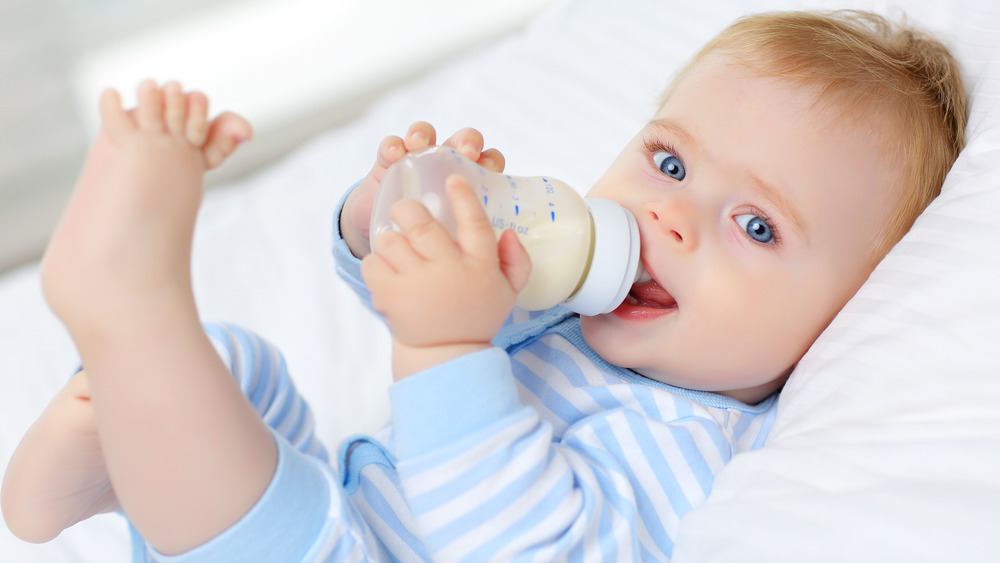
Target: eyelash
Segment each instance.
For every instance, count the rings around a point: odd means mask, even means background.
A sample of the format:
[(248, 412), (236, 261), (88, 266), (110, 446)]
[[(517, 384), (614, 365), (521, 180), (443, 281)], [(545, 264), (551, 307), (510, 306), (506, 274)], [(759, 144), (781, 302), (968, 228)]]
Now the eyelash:
[[(754, 240), (745, 233), (743, 234), (753, 243), (761, 246), (770, 247), (781, 247), (782, 238), (778, 228), (770, 217), (764, 211), (752, 205), (748, 212), (758, 217), (770, 227), (773, 240), (771, 243), (761, 243)], [(644, 147), (649, 158), (650, 163), (652, 164), (652, 155), (658, 152), (665, 151), (677, 157), (685, 167), (684, 159), (671, 144), (663, 142), (656, 138), (648, 137), (643, 140)], [(747, 213), (738, 213), (741, 215)]]
[(652, 137), (646, 137), (643, 142), (649, 161), (652, 165), (652, 155), (658, 152), (667, 152), (675, 156), (680, 160), (682, 165), (686, 166), (684, 159), (673, 146), (668, 143), (664, 143), (657, 139)]

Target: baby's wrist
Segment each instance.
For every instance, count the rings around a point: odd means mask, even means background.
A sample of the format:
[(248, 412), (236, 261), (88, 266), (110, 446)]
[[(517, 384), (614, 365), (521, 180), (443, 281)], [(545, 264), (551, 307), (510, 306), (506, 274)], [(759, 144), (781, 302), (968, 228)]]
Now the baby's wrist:
[(414, 346), (403, 344), (394, 339), (393, 344), (392, 366), (394, 381), (399, 381), (417, 373), (434, 367), (465, 355), (481, 351), (493, 347), (490, 342), (463, 342), (424, 346)]
[(362, 234), (355, 223), (355, 216), (354, 207), (356, 206), (358, 187), (356, 186), (346, 198), (338, 219), (340, 235), (354, 256), (360, 259), (370, 253), (370, 243)]

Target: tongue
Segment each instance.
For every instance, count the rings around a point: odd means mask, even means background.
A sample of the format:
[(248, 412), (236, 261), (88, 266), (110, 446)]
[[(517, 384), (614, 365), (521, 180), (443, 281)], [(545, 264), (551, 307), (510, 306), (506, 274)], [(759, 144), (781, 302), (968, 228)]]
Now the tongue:
[(671, 295), (654, 281), (650, 282), (634, 285), (629, 295), (641, 306), (655, 308), (670, 308), (676, 306), (676, 302)]

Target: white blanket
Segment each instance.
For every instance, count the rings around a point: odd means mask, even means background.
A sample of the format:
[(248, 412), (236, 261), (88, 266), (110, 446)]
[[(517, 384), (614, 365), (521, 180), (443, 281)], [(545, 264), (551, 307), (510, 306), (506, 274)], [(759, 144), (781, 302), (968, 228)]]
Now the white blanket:
[[(882, 2), (858, 0), (836, 6), (870, 7), (894, 16), (904, 9), (913, 21), (941, 32), (960, 58), (972, 98), (968, 147), (955, 165), (942, 194), (803, 359), (783, 393), (775, 429), (763, 450), (739, 456), (721, 473), (709, 502), (685, 518), (675, 561), (988, 561), (1000, 551), (1000, 294), (1000, 9), (995, 2)], [(194, 267), (196, 294), (204, 319), (233, 321), (264, 334), (283, 349), (298, 386), (315, 408), (320, 436), (332, 447), (346, 434), (374, 430), (388, 419), (385, 389), (389, 382), (386, 333), (334, 274), (329, 251), (331, 211), (345, 188), (369, 169), (378, 141), (419, 118), (433, 122), (444, 136), (462, 126), (475, 126), (506, 155), (511, 174), (556, 176), (585, 191), (654, 109), (656, 97), (682, 62), (707, 39), (740, 14), (768, 9), (816, 6), (818, 1), (771, 0), (700, 2), (570, 0), (538, 18), (526, 32), (469, 55), (387, 96), (360, 120), (322, 136), (276, 166), (208, 196), (197, 228)], [(34, 266), (0, 279), (0, 463), (5, 463), (22, 433), (66, 379), (76, 360), (70, 340), (42, 303)], [(80, 524), (45, 546), (25, 545), (0, 528), (0, 561), (127, 561), (127, 540), (120, 518), (111, 514)]]

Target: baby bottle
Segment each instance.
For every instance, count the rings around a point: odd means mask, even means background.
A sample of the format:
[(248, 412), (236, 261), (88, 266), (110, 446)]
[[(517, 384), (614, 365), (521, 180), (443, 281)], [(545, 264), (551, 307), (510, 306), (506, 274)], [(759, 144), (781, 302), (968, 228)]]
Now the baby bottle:
[(454, 238), (457, 226), (444, 187), (446, 178), (455, 172), (463, 175), (478, 196), (498, 238), (505, 229), (513, 230), (530, 257), (532, 266), (528, 282), (518, 296), (517, 305), (527, 310), (544, 310), (561, 303), (581, 315), (596, 315), (612, 311), (622, 302), (641, 271), (639, 260), (640, 243), (637, 223), (630, 212), (611, 200), (582, 197), (568, 185), (548, 177), (514, 177), (487, 170), (448, 147), (438, 146), (409, 154), (388, 169), (375, 198), (371, 218), (371, 240), (387, 229), (396, 229), (389, 216), (389, 207), (402, 197), (420, 200)]

